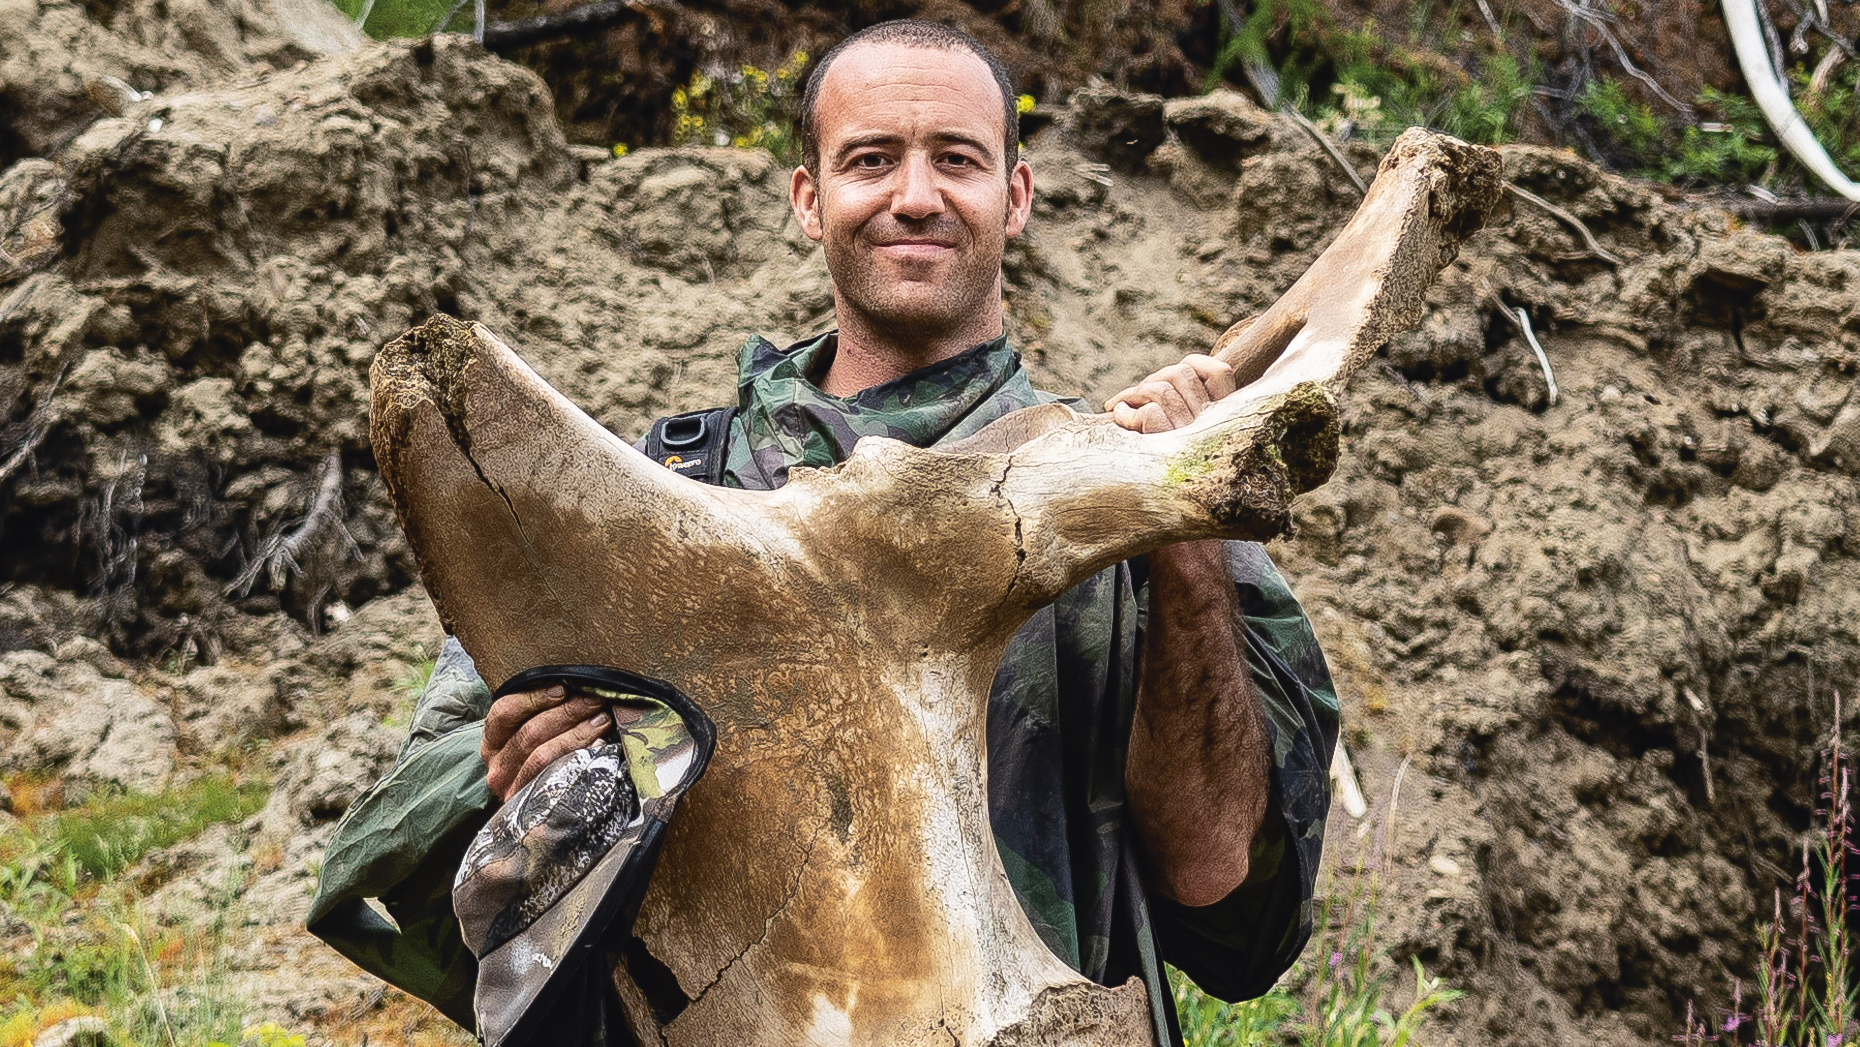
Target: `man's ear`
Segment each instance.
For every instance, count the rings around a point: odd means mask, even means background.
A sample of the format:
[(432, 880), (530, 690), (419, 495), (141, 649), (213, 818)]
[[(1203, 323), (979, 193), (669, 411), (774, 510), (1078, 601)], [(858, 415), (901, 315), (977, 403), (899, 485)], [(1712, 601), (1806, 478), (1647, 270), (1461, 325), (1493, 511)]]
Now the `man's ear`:
[(803, 232), (812, 240), (819, 241), (822, 237), (822, 225), (819, 210), (819, 199), (818, 188), (812, 176), (804, 166), (797, 166), (791, 175), (790, 196), (791, 209)]
[(1019, 159), (1009, 177), (1009, 191), (1005, 233), (1010, 237), (1018, 235), (1024, 228), (1030, 216), (1033, 196), (1032, 171), (1027, 161)]

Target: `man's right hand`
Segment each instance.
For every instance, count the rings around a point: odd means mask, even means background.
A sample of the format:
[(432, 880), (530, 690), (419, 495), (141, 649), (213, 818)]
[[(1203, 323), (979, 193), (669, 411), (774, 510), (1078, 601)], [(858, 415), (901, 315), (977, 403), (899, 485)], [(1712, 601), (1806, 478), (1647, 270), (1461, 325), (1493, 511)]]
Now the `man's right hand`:
[(493, 702), (485, 721), (481, 755), (487, 767), (486, 780), (493, 793), (505, 801), (562, 755), (594, 744), (613, 724), (602, 700), (584, 695), (569, 696), (564, 686), (558, 686), (506, 695)]
[(1213, 357), (1202, 354), (1190, 354), (1179, 363), (1165, 367), (1112, 397), (1105, 406), (1118, 426), (1142, 433), (1164, 432), (1189, 425), (1211, 404), (1233, 393), (1236, 385), (1232, 366)]

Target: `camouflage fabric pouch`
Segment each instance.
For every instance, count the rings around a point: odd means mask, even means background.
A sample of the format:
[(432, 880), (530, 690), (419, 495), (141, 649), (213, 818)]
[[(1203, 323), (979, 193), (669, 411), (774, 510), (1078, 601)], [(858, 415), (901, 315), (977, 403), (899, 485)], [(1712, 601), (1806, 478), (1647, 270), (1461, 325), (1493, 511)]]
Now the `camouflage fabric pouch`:
[(615, 668), (557, 665), (525, 670), (499, 688), (500, 695), (555, 685), (605, 699), (616, 726), (602, 742), (559, 758), (505, 803), (477, 835), (465, 855), (453, 887), (453, 901), (465, 942), (479, 961), (474, 1006), (480, 1042), (490, 1047), (605, 1040), (586, 1031), (587, 1016), (607, 1010), (602, 1000), (562, 999), (590, 991), (612, 996), (606, 963), (607, 947), (625, 937), (647, 886), (666, 824), (679, 799), (704, 770), (714, 744), (714, 727), (699, 709), (667, 683)]

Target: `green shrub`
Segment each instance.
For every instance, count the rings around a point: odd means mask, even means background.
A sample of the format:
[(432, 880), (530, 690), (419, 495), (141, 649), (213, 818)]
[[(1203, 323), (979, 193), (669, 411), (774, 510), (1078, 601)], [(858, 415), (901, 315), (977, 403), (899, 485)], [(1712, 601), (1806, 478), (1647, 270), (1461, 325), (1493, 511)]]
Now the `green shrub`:
[(1414, 982), (1405, 1005), (1398, 1001), (1396, 965), (1375, 936), (1381, 885), (1380, 876), (1359, 860), (1347, 885), (1339, 889), (1329, 873), (1320, 887), (1313, 938), (1302, 959), (1266, 996), (1230, 1005), (1205, 996), (1178, 972), (1170, 971), (1177, 1013), (1188, 1047), (1258, 1047), (1287, 1043), (1319, 1047), (1407, 1047), (1433, 1010), (1464, 995), (1427, 975), (1418, 957), (1410, 960)]
[(1509, 53), (1499, 51), (1491, 54), (1482, 62), (1480, 76), (1453, 93), (1436, 129), (1478, 144), (1498, 144), (1512, 139), (1517, 114), (1522, 103), (1529, 98), (1532, 86), (1518, 63)]
[[(1313, 0), (1259, 0), (1236, 25), (1225, 22), (1205, 89), (1235, 80), (1241, 66), (1268, 65), (1278, 76), (1281, 96), (1330, 133), (1385, 144), (1409, 126), (1424, 126), (1481, 144), (1503, 144), (1521, 135), (1524, 110), (1543, 77), (1534, 51), (1456, 28), (1463, 19), (1458, 6), (1423, 2), (1408, 6), (1403, 26), (1379, 26), (1373, 18), (1346, 29)], [(1606, 75), (1583, 84), (1574, 100), (1574, 125), (1545, 110), (1553, 135), (1585, 146), (1591, 158), (1625, 174), (1692, 187), (1735, 187), (1756, 184), (1787, 195), (1826, 193), (1779, 146), (1754, 102), (1739, 94), (1707, 88), (1694, 100), (1696, 118), (1639, 102), (1639, 86)], [(1814, 91), (1810, 83), (1826, 51), (1787, 71), (1797, 109), (1839, 168), (1860, 179), (1860, 59), (1848, 58)]]
[(701, 71), (694, 72), (686, 85), (674, 90), (672, 97), (672, 145), (709, 145), (767, 149), (784, 163), (797, 163), (801, 152), (793, 131), (794, 110), (803, 86), (801, 77), (810, 56), (804, 51), (794, 51), (786, 61), (772, 71), (748, 63), (725, 75), (711, 75)]
[(1225, 1003), (1202, 993), (1183, 975), (1171, 968), (1169, 972), (1179, 1023), (1188, 1047), (1264, 1047), (1282, 1042), (1282, 1036), (1290, 1031), (1302, 1011), (1301, 1002), (1279, 987), (1257, 999), (1235, 1003)]
[(1597, 136), (1605, 146), (1630, 159), (1628, 166), (1638, 169), (1646, 165), (1662, 150), (1666, 134), (1666, 124), (1647, 105), (1630, 99), (1620, 82), (1612, 79), (1599, 79), (1588, 82), (1577, 100), (1578, 109), (1593, 122)]
[(360, 20), (365, 32), (379, 40), (407, 37), (423, 37), (443, 30), (467, 28), (474, 13), (473, 5), (455, 0), (333, 0), (335, 6), (352, 20)]
[(1742, 185), (1762, 181), (1779, 158), (1760, 111), (1751, 100), (1707, 87), (1696, 102), (1710, 119), (1675, 131), (1647, 105), (1632, 100), (1619, 81), (1600, 80), (1589, 83), (1578, 100), (1579, 110), (1592, 122), (1604, 160), (1614, 167), (1642, 177), (1691, 185)]
[[(1489, 49), (1478, 56), (1472, 74), (1385, 40), (1372, 21), (1360, 30), (1338, 31), (1314, 17), (1304, 22), (1293, 19), (1287, 32), (1294, 44), (1278, 69), (1283, 95), (1321, 126), (1335, 133), (1345, 127), (1373, 142), (1386, 143), (1410, 126), (1426, 126), (1476, 143), (1495, 144), (1515, 138), (1518, 114), (1531, 93), (1535, 72), (1502, 49)], [(1307, 38), (1314, 42), (1308, 49), (1299, 42)]]
[(1717, 116), (1717, 121), (1683, 129), (1676, 153), (1660, 171), (1668, 180), (1683, 183), (1724, 184), (1736, 185), (1762, 181), (1765, 173), (1778, 158), (1778, 151), (1768, 144), (1770, 137), (1760, 111), (1752, 100), (1707, 87), (1698, 99), (1701, 107)]
[[(1339, 34), (1322, 6), (1314, 0), (1262, 0), (1248, 6), (1247, 14), (1237, 26), (1230, 26), (1223, 20), (1221, 42), (1202, 89), (1211, 91), (1247, 63), (1270, 64), (1281, 78), (1281, 95), (1287, 98), (1308, 94), (1313, 77), (1332, 63), (1327, 49)], [(1282, 52), (1276, 62), (1268, 53), (1269, 43)]]
[(1860, 59), (1848, 58), (1821, 92), (1811, 90), (1811, 70), (1797, 66), (1790, 75), (1798, 111), (1837, 165), (1851, 178), (1860, 180)]

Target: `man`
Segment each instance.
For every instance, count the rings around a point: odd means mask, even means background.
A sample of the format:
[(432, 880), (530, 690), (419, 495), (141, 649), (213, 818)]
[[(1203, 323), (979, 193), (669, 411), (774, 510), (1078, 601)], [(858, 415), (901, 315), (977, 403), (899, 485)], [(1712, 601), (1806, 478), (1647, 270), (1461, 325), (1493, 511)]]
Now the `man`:
[[(1108, 985), (1137, 975), (1148, 984), (1158, 1039), (1180, 1042), (1161, 962), (1171, 961), (1219, 997), (1261, 994), (1303, 947), (1328, 795), (1325, 774), (1336, 731), (1336, 705), (1328, 674), (1300, 609), (1258, 545), (1205, 542), (1174, 546), (1100, 573), (1033, 617), (1010, 646), (993, 686), (987, 729), (991, 821), (1010, 881), (1043, 941), (1079, 972)], [(1021, 232), (1032, 209), (1032, 169), (1019, 156), (1014, 96), (1000, 62), (968, 36), (931, 24), (899, 21), (860, 32), (826, 54), (809, 81), (801, 108), (802, 165), (791, 175), (790, 207), (805, 233), (822, 244), (834, 284), (838, 332), (782, 350), (754, 337), (740, 357), (740, 411), (730, 423), (723, 483), (762, 490), (782, 485), (792, 467), (835, 464), (860, 436), (878, 433), (925, 446), (966, 436), (1007, 411), (1057, 399), (1033, 389), (1003, 337), (1000, 266), (1006, 239)], [(503, 801), (561, 756), (592, 744), (611, 728), (600, 701), (557, 688), (491, 698), (451, 639), (416, 714), (406, 755), (481, 725), (482, 779), (454, 744), (449, 789), (408, 789), (407, 824), (431, 824), (433, 807)], [(1209, 357), (1193, 356), (1116, 395), (1108, 406), (1126, 428), (1157, 432), (1183, 425), (1234, 387), (1231, 370)], [(379, 848), (400, 848), (406, 895), (449, 881), (457, 849), (383, 825)], [(429, 999), (454, 999), (469, 957), (439, 944), (420, 985)], [(438, 943), (446, 929), (442, 904), (401, 908), (428, 915), (400, 928)]]

